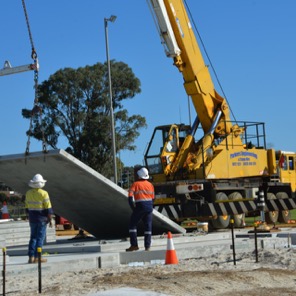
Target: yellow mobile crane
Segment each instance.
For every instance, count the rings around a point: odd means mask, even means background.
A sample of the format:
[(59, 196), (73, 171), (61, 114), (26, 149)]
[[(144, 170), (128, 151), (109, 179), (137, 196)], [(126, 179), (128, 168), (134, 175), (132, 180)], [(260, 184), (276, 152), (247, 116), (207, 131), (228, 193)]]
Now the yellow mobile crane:
[[(191, 97), (197, 116), (192, 126), (177, 124), (156, 127), (145, 154), (145, 163), (150, 172), (156, 193), (155, 208), (175, 221), (182, 223), (185, 219), (192, 218), (202, 221), (210, 220), (214, 228), (227, 228), (232, 217), (237, 228), (243, 226), (245, 214), (265, 212), (266, 221), (270, 223), (287, 222), (290, 218), (290, 210), (296, 208), (295, 195), (295, 154), (276, 153), (273, 149), (266, 149), (265, 130), (264, 123), (246, 122), (232, 122), (230, 118), (230, 111), (226, 100), (216, 91), (208, 68), (204, 61), (202, 54), (195, 37), (183, 0), (147, 0), (157, 24), (161, 39), (167, 56), (173, 59), (175, 65), (182, 74), (186, 93)], [(294, 173), (294, 179), (281, 178), (286, 174), (283, 174), (280, 157), (289, 157), (290, 165), (289, 170)], [(195, 133), (200, 126), (204, 134), (201, 139), (195, 140)], [(264, 198), (257, 203), (259, 191)]]

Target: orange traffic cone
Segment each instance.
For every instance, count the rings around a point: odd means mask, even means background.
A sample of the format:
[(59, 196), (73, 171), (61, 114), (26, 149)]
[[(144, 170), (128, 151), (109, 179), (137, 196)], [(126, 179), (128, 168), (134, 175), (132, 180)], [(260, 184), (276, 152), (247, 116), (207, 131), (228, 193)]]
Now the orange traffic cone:
[(178, 260), (176, 252), (174, 246), (172, 238), (172, 236), (171, 232), (168, 232), (167, 248), (166, 255), (165, 264), (178, 264)]
[(4, 200), (3, 205), (3, 206), (1, 210), (2, 212), (2, 217), (0, 218), (5, 219), (9, 219), (9, 214), (6, 202)]

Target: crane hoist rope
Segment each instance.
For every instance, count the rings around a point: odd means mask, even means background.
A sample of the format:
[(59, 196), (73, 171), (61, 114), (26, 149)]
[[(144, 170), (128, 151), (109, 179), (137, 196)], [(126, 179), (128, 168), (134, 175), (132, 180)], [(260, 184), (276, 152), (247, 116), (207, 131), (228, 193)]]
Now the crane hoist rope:
[[(45, 138), (44, 129), (42, 123), (42, 109), (40, 105), (39, 106), (38, 93), (38, 85), (39, 71), (39, 67), (37, 66), (34, 69), (34, 88), (35, 92), (34, 101), (34, 105), (31, 112), (30, 122), (28, 134), (28, 138), (26, 148), (25, 155), (29, 155), (30, 142), (30, 138), (33, 133), (32, 131), (33, 129), (33, 120), (34, 116), (38, 116), (40, 128), (42, 135), (42, 150), (45, 154), (47, 151), (47, 144)], [(25, 2), (25, 0), (22, 0), (22, 4), (25, 16), (28, 33), (32, 50), (31, 57), (33, 60), (35, 65), (38, 65), (38, 58), (37, 53), (35, 49), (32, 35), (29, 20)]]

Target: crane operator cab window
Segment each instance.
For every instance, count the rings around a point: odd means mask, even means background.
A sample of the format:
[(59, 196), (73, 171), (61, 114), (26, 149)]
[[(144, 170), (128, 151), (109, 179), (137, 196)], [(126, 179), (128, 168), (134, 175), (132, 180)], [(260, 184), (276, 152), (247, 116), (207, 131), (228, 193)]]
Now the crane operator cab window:
[(166, 152), (176, 152), (178, 148), (178, 144), (177, 140), (176, 129), (172, 129), (174, 130), (168, 135), (167, 139), (168, 139), (165, 145), (165, 148)]
[(159, 174), (163, 173), (162, 156), (165, 152), (166, 155), (167, 153), (171, 154), (176, 152), (178, 148), (178, 141), (177, 137), (178, 133), (176, 126), (166, 125), (168, 126), (162, 126), (156, 127), (153, 134), (148, 146), (147, 150), (145, 154), (145, 162), (150, 174)]
[(163, 173), (162, 165), (160, 156), (164, 146), (165, 138), (164, 140), (165, 134), (169, 134), (166, 126), (160, 126), (162, 127), (157, 127), (155, 128), (151, 139), (148, 145), (148, 147), (145, 154), (145, 162), (146, 166), (148, 169), (150, 174), (158, 174)]
[(145, 164), (149, 170), (150, 174), (162, 174), (164, 171), (164, 166), (172, 162), (175, 158), (185, 138), (188, 134), (190, 130), (190, 126), (186, 126), (182, 125), (181, 127), (173, 124), (174, 125), (169, 125), (156, 127), (154, 131), (145, 154)]
[(291, 171), (295, 170), (295, 163), (294, 165), (295, 161), (293, 156), (289, 156), (288, 160), (289, 164), (289, 170), (293, 170)]
[(282, 154), (278, 162), (280, 168), (285, 171), (287, 170), (294, 171), (295, 169), (295, 156), (287, 156), (283, 154)]

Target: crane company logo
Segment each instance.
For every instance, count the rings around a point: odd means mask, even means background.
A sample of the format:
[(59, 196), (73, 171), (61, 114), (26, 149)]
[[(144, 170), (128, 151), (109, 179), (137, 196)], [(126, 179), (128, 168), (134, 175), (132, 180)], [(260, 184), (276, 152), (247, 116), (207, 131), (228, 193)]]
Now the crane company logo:
[(258, 155), (251, 152), (241, 151), (239, 152), (238, 152), (230, 154), (230, 159), (238, 158), (237, 159), (237, 160), (232, 162), (232, 166), (240, 167), (241, 166), (254, 166), (256, 165), (256, 161), (253, 160), (258, 158)]
[(252, 157), (256, 159), (257, 159), (258, 155), (257, 157), (257, 154), (251, 152), (241, 151), (239, 152), (238, 152), (230, 154), (230, 159), (237, 157)]

